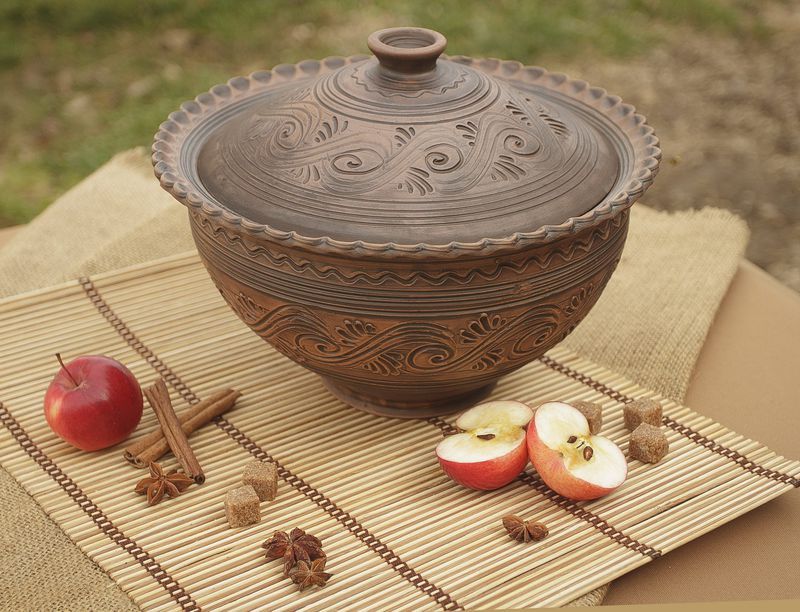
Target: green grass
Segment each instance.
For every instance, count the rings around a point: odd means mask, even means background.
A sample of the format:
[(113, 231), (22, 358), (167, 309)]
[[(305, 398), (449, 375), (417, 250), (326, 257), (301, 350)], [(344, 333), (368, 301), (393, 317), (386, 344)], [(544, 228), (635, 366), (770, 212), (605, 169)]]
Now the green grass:
[(500, 0), (492, 2), (458, 0), (362, 1), (120, 0), (3, 0), (0, 4), (0, 152), (0, 226), (28, 221), (60, 194), (119, 151), (137, 145), (148, 145), (160, 121), (182, 101), (229, 77), (280, 63), (327, 55), (366, 52), (365, 39), (372, 30), (393, 25), (419, 25), (440, 30), (448, 36), (450, 52), (511, 58), (530, 63), (550, 63), (584, 53), (596, 57), (624, 57), (639, 53), (672, 29), (731, 36), (764, 34), (758, 15), (759, 0)]

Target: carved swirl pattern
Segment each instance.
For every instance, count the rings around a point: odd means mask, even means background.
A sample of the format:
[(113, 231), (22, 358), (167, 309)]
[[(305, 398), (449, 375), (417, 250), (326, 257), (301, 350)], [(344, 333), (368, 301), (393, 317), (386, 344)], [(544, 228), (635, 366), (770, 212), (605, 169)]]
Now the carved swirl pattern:
[[(434, 193), (443, 198), (468, 194), (497, 196), (498, 190), (519, 188), (511, 184), (524, 178), (524, 192), (516, 196), (534, 205), (543, 192), (570, 191), (578, 186), (599, 162), (599, 152), (588, 126), (574, 118), (564, 121), (541, 101), (481, 73), (450, 62), (441, 63), (436, 72), (441, 77), (428, 87), (414, 80), (410, 91), (393, 90), (384, 83), (372, 90), (371, 62), (356, 64), (289, 93), (277, 93), (244, 115), (230, 122), (230, 130), (212, 135), (205, 151), (217, 183), (239, 183), (252, 195), (268, 201), (279, 201), (286, 187), (253, 178), (264, 175), (287, 185), (299, 184), (324, 196), (358, 198), (378, 204), (384, 197), (427, 197)], [(394, 96), (426, 98), (419, 107), (381, 101)], [(497, 182), (509, 182), (509, 186), (500, 188)]]
[(257, 91), (195, 135), (192, 163), (205, 196), (252, 223), (264, 224), (274, 231), (339, 243), (358, 241), (370, 248), (381, 243), (398, 250), (424, 239), (442, 250), (450, 245), (507, 239), (510, 232), (524, 233), (562, 223), (566, 217), (577, 217), (609, 194), (619, 179), (620, 155), (607, 122), (570, 103), (524, 89), (512, 82), (448, 60), (437, 62), (435, 70), (420, 79), (390, 79), (384, 75), (377, 90), (358, 83), (379, 83), (371, 72), (378, 64), (373, 59), (345, 64), (339, 69)]
[(372, 322), (358, 319), (344, 319), (338, 324), (329, 324), (307, 307), (287, 304), (268, 310), (243, 293), (220, 287), (220, 292), (226, 301), (253, 330), (283, 353), (298, 362), (317, 368), (360, 369), (382, 377), (398, 376), (402, 374), (421, 375), (490, 370), (499, 365), (508, 366), (526, 362), (542, 353), (560, 339), (559, 332), (574, 319), (581, 317), (591, 304), (589, 299), (595, 294), (595, 283), (589, 283), (567, 298), (566, 305), (540, 303), (512, 317), (493, 313), (482, 313), (455, 332), (448, 326), (433, 321), (414, 321), (395, 323), (383, 328)]
[[(571, 138), (568, 132), (551, 130), (551, 124), (537, 117), (536, 124), (527, 119), (511, 123), (517, 117), (504, 106), (485, 114), (478, 123), (428, 126), (423, 130), (412, 126), (388, 130), (382, 139), (365, 139), (362, 133), (348, 129), (352, 121), (326, 111), (313, 101), (301, 100), (277, 108), (268, 107), (257, 112), (251, 120), (242, 124), (235, 137), (220, 144), (222, 157), (227, 162), (219, 177), (236, 176), (244, 179), (257, 168), (281, 180), (297, 179), (309, 187), (316, 185), (330, 193), (349, 196), (379, 192), (386, 185), (395, 185), (397, 191), (424, 196), (434, 192), (448, 196), (489, 189), (493, 182), (515, 180), (532, 173), (558, 188), (561, 182), (575, 179), (571, 172), (556, 173), (566, 164), (570, 167), (585, 163), (593, 153), (590, 148), (575, 150), (581, 142)], [(465, 130), (471, 130), (469, 142), (465, 140)], [(407, 146), (414, 140), (418, 141), (414, 147)]]

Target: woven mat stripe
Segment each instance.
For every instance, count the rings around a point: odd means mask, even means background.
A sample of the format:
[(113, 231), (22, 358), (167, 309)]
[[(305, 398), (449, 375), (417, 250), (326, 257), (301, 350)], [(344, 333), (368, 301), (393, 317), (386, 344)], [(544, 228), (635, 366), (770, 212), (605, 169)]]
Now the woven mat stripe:
[(200, 607), (179, 583), (176, 579), (169, 575), (153, 557), (134, 541), (125, 535), (111, 520), (85, 493), (32, 439), (7, 408), (0, 401), (0, 421), (9, 431), (20, 446), (69, 496), (108, 538), (130, 555), (162, 586), (184, 611), (199, 611)]
[[(800, 479), (787, 474), (766, 468), (750, 460), (745, 456), (734, 450), (717, 443), (693, 429), (665, 415), (662, 420), (663, 424), (671, 429), (713, 452), (731, 460), (747, 471), (756, 475), (800, 488)], [(540, 360), (544, 365), (585, 385), (621, 403), (633, 402), (635, 398), (622, 393), (545, 355)]]
[[(353, 535), (374, 552), (406, 581), (432, 599), (445, 610), (463, 610), (462, 606), (450, 595), (413, 569), (383, 542), (362, 525), (350, 514), (276, 460), (248, 436), (223, 417), (217, 417), (214, 421), (217, 426), (246, 450), (255, 458), (269, 461), (275, 464), (280, 478), (305, 496), (338, 522)], [(78, 280), (91, 302), (123, 339), (153, 367), (188, 403), (194, 404), (200, 401), (196, 394), (183, 382), (177, 374), (158, 357), (138, 338), (105, 301), (89, 277), (82, 277)]]
[[(664, 554), (660, 550), (640, 542), (611, 525), (604, 519), (592, 512), (580, 506), (576, 502), (556, 493), (551, 489), (537, 476), (525, 472), (516, 479), (531, 487), (555, 504), (575, 517), (588, 523), (615, 542), (629, 549), (637, 552), (652, 559), (656, 559)], [(444, 435), (451, 435), (459, 431), (440, 417), (432, 417), (425, 420), (440, 429)]]
[(135, 351), (145, 359), (148, 364), (178, 392), (185, 401), (191, 404), (199, 403), (199, 399), (152, 351), (139, 340), (111, 309), (96, 289), (92, 281), (87, 277), (80, 277), (79, 282), (92, 303), (115, 330)]

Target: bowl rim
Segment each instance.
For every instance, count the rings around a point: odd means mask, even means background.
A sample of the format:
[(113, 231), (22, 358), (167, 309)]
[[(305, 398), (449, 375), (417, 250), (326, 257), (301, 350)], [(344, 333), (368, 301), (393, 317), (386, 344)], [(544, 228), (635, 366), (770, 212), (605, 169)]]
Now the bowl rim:
[(152, 145), (152, 162), (155, 174), (163, 188), (190, 210), (212, 218), (231, 230), (292, 248), (349, 256), (364, 254), (374, 257), (426, 258), (432, 255), (453, 257), (463, 255), (480, 256), (546, 244), (596, 225), (628, 209), (651, 185), (658, 171), (661, 155), (659, 141), (653, 129), (631, 104), (599, 87), (592, 87), (587, 82), (536, 66), (526, 66), (517, 61), (463, 56), (442, 56), (442, 58), (466, 65), (499, 79), (542, 87), (584, 104), (605, 116), (621, 131), (633, 151), (633, 161), (627, 175), (595, 206), (581, 215), (570, 217), (560, 224), (544, 225), (534, 231), (520, 232), (497, 238), (486, 237), (474, 242), (453, 241), (441, 244), (421, 242), (412, 244), (338, 240), (328, 236), (306, 236), (291, 230), (281, 230), (262, 223), (256, 223), (232, 211), (201, 193), (182, 169), (181, 149), (194, 129), (210, 116), (242, 99), (281, 83), (332, 72), (348, 64), (363, 61), (372, 56), (355, 55), (348, 57), (333, 56), (318, 60), (307, 60), (294, 64), (279, 64), (271, 70), (257, 71), (247, 76), (237, 76), (184, 103), (159, 126)]

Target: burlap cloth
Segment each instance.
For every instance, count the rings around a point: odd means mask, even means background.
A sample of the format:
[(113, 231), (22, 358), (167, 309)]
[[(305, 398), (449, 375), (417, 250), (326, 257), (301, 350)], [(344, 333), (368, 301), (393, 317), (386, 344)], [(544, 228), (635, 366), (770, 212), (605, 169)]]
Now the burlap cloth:
[[(726, 211), (708, 208), (668, 215), (637, 204), (632, 211), (629, 239), (618, 269), (592, 313), (565, 342), (571, 349), (671, 398), (683, 399), (693, 367), (715, 313), (742, 256), (749, 234), (744, 222)], [(144, 149), (123, 152), (64, 195), (12, 238), (0, 252), (0, 297), (193, 249), (184, 209), (158, 187)], [(127, 595), (71, 542), (61, 530), (5, 471), (0, 469), (0, 547), (4, 561), (0, 579), (0, 606), (10, 609), (115, 609), (136, 608)], [(578, 600), (572, 605), (598, 605), (605, 595), (607, 585)]]

